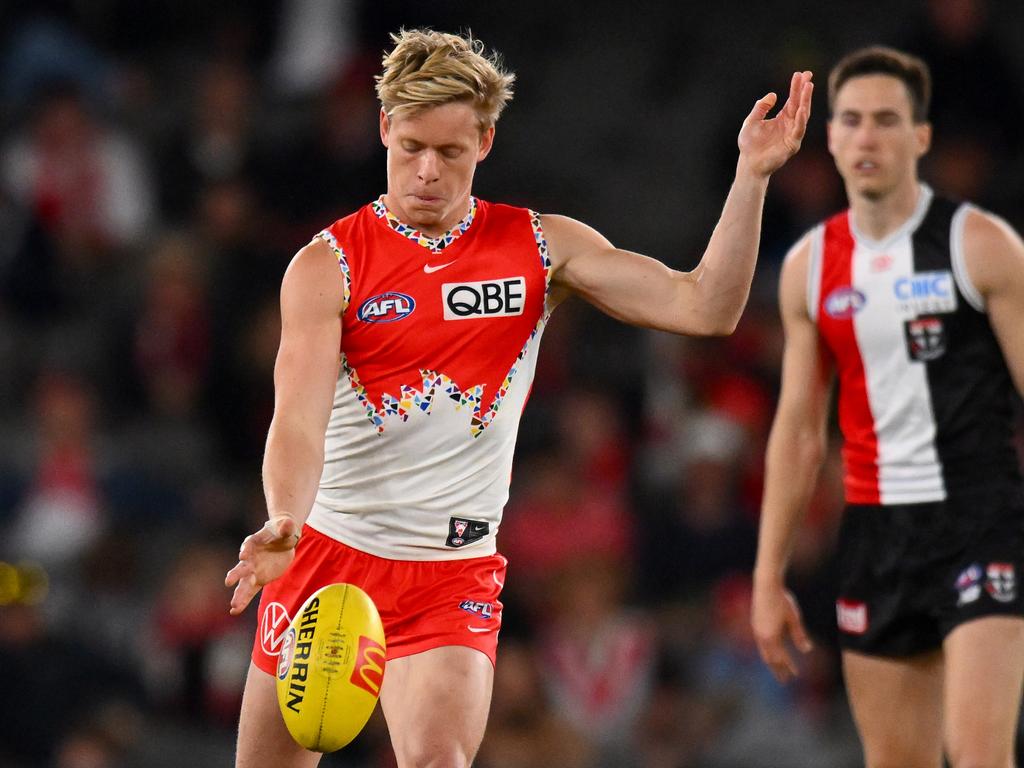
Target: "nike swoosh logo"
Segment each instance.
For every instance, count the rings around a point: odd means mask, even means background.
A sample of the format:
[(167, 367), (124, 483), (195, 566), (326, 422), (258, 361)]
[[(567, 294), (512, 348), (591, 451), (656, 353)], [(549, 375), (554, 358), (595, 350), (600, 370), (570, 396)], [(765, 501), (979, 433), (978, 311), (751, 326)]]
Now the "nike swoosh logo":
[(424, 265), (423, 270), (426, 274), (430, 274), (441, 270), (454, 263), (454, 260), (444, 264), (433, 266), (426, 264)]
[(472, 632), (477, 633), (483, 633), (493, 631), (493, 627), (476, 627), (467, 625), (467, 629)]

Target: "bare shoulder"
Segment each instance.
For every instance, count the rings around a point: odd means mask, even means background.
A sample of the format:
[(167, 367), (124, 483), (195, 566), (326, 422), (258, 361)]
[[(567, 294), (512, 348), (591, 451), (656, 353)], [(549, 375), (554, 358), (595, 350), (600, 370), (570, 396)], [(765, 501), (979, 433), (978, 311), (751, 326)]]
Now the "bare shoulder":
[(337, 256), (329, 244), (319, 238), (314, 238), (311, 242), (299, 250), (292, 259), (287, 268), (283, 279), (281, 292), (283, 305), (292, 304), (296, 307), (318, 312), (330, 311), (339, 315), (344, 308), (343, 304), (345, 290), (343, 273), (339, 265)]
[(813, 236), (813, 229), (800, 238), (788, 251), (783, 261), (780, 276), (779, 295), (780, 307), (784, 316), (794, 314), (805, 317), (809, 317), (807, 309), (807, 291)]
[(557, 270), (578, 251), (594, 248), (613, 248), (612, 244), (596, 230), (580, 221), (567, 216), (554, 214), (541, 214), (541, 225), (548, 245), (553, 270)]
[(964, 217), (963, 241), (964, 255), (969, 276), (976, 289), (984, 296), (1010, 282), (1024, 279), (1024, 242), (1021, 237), (1006, 221), (990, 213), (971, 207)]

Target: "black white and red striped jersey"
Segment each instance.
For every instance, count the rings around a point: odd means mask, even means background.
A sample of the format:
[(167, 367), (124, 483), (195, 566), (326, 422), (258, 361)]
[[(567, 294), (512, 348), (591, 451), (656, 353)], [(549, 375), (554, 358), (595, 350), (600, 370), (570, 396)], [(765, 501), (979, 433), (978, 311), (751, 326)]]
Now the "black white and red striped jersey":
[(980, 295), (966, 270), (963, 241), (964, 220), (972, 206), (935, 196), (926, 185), (921, 185), (916, 211), (898, 230), (879, 242), (859, 232), (848, 211), (836, 215), (811, 231), (808, 273), (808, 309), (835, 364), (839, 383), (839, 422), (845, 440), (844, 451), (846, 502), (854, 504), (902, 504), (944, 500), (951, 493), (1020, 480), (1012, 438), (1013, 384)]

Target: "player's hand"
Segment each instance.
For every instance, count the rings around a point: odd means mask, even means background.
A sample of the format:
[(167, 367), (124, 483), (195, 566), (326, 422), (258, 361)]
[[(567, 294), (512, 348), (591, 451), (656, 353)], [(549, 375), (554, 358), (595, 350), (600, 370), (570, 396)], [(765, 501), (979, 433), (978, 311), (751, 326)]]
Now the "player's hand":
[(298, 526), (292, 518), (283, 516), (270, 519), (259, 531), (246, 537), (239, 550), (239, 562), (226, 574), (225, 585), (235, 587), (230, 603), (230, 614), (239, 615), (264, 585), (282, 575), (294, 557), (295, 548), (299, 540)]
[(788, 640), (802, 653), (809, 653), (814, 648), (804, 626), (797, 603), (791, 592), (779, 583), (766, 584), (755, 584), (753, 596), (751, 624), (754, 636), (760, 655), (779, 682), (785, 683), (799, 674), (795, 661), (787, 645)]
[(788, 99), (775, 118), (768, 119), (767, 115), (777, 102), (776, 93), (770, 93), (755, 103), (754, 107), (743, 123), (738, 138), (741, 164), (745, 164), (755, 174), (766, 177), (782, 166), (801, 146), (810, 114), (813, 85), (811, 81), (812, 73), (808, 71), (793, 73)]

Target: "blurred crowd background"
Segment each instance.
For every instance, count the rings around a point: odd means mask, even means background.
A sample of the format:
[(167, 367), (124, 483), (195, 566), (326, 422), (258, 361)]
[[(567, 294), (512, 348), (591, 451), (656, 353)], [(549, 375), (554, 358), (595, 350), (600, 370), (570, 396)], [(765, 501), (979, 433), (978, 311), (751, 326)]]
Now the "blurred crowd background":
[[(561, 306), (546, 333), (498, 547), (511, 559), (492, 715), (479, 768), (849, 768), (861, 764), (835, 651), (831, 550), (843, 499), (836, 440), (796, 548), (791, 579), (817, 643), (797, 683), (780, 688), (758, 660), (747, 625), (765, 440), (777, 392), (782, 340), (775, 299), (778, 264), (790, 244), (816, 221), (845, 206), (842, 188), (825, 147), (825, 75), (843, 51), (879, 41), (922, 54), (933, 66), (936, 140), (922, 173), (939, 190), (973, 199), (1024, 229), (1024, 5), (1006, 0), (863, 0), (857, 3), (733, 2), (691, 4), (314, 0), (65, 0), (0, 3), (0, 666), (0, 767), (115, 768), (230, 765), (240, 696), (255, 626), (254, 610), (233, 620), (222, 581), (242, 538), (265, 520), (259, 465), (273, 403), (271, 372), (279, 336), (278, 285), (289, 258), (318, 230), (386, 191), (372, 82), (389, 32), (403, 25), (474, 31), (519, 75), (516, 97), (498, 126), (497, 148), (477, 172), (478, 196), (579, 217), (619, 244), (687, 269), (697, 263), (733, 175), (737, 128), (757, 96), (787, 87), (793, 69), (814, 69), (818, 87), (806, 146), (770, 184), (756, 287), (739, 330), (728, 339), (694, 340), (626, 328), (576, 301)], [(353, 746), (324, 760), (325, 767), (384, 768), (393, 764), (379, 716)]]

